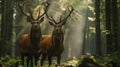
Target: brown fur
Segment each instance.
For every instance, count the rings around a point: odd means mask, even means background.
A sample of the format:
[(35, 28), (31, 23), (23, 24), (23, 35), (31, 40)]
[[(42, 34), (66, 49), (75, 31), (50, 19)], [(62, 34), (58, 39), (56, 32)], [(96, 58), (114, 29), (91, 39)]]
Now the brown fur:
[[(50, 51), (47, 50), (52, 49), (54, 50), (55, 49), (51, 47), (53, 47), (52, 43), (52, 39), (51, 35), (46, 35), (42, 36), (40, 47), (40, 51), (42, 52), (46, 52), (45, 53)], [(62, 50), (61, 53), (64, 49), (64, 45), (62, 43)], [(53, 55), (55, 54), (50, 54)], [(54, 53), (53, 51), (52, 53)]]
[[(59, 48), (61, 49), (57, 49), (53, 46), (52, 41), (52, 36), (50, 35), (44, 35), (46, 36), (42, 36), (40, 47), (40, 51), (42, 54), (43, 55), (41, 61), (41, 66), (42, 66), (44, 61), (47, 55), (48, 57), (49, 65), (51, 65), (51, 61), (50, 63), (51, 60), (49, 60), (49, 57), (56, 56), (61, 56), (62, 51), (63, 53), (64, 48), (64, 44), (62, 42), (61, 46), (63, 46)], [(50, 57), (50, 59), (51, 59), (51, 58)], [(60, 60), (59, 59), (59, 61), (60, 61)]]
[(30, 41), (30, 34), (24, 34), (20, 40), (19, 41), (19, 48), (21, 53), (28, 54), (33, 54), (37, 53), (37, 52), (40, 48), (39, 49), (39, 45), (32, 45)]
[(24, 34), (19, 41), (19, 49), (21, 54), (22, 64), (24, 67), (24, 59), (25, 55), (27, 58), (26, 59), (27, 67), (29, 67), (29, 61), (31, 61), (30, 65), (31, 63), (31, 67), (33, 66), (33, 56), (35, 59), (35, 65), (37, 65), (38, 58), (39, 56), (38, 51), (40, 50), (39, 43), (40, 45), (40, 40), (38, 44), (33, 44), (35, 45), (31, 44), (30, 38), (30, 34)]

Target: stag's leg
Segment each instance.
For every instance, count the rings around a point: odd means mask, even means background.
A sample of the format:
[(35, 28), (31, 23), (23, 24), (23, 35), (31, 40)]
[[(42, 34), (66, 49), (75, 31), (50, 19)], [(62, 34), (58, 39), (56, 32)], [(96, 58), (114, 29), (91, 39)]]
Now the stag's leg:
[(45, 60), (47, 55), (45, 54), (47, 53), (42, 53), (41, 64), (42, 67), (43, 65), (43, 64)]
[(35, 58), (35, 66), (37, 66), (38, 57), (36, 55)]
[(53, 63), (51, 61), (52, 57), (50, 56), (48, 56), (49, 66)]
[(24, 57), (25, 56), (21, 55), (22, 65), (23, 67), (24, 65)]
[(30, 56), (27, 56), (26, 60), (27, 66), (28, 67), (29, 67), (29, 63), (31, 59), (30, 60)]
[(34, 58), (35, 56), (35, 66), (37, 66), (37, 62), (39, 59), (40, 54), (38, 55), (39, 54), (35, 54)]
[(61, 55), (58, 55), (57, 58), (57, 64), (60, 65)]
[(31, 55), (30, 59), (31, 63), (30, 61), (31, 67), (33, 67), (33, 57)]

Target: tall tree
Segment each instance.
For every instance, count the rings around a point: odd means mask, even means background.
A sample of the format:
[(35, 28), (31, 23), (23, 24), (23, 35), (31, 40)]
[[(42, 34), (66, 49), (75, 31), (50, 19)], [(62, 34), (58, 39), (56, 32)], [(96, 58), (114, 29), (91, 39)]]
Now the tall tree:
[(96, 53), (99, 57), (100, 56), (102, 55), (101, 44), (101, 36), (100, 23), (100, 0), (95, 0), (95, 19), (96, 17), (95, 23), (96, 31), (95, 29), (96, 33)]
[(113, 45), (113, 51), (117, 51), (118, 48), (119, 50), (118, 45), (118, 12), (117, 8), (118, 10), (117, 5), (117, 0), (111, 0), (112, 2), (111, 1), (112, 5), (111, 8), (112, 6), (112, 14), (111, 12), (112, 16), (112, 33), (113, 39), (113, 43), (114, 47)]
[(106, 22), (106, 29), (108, 33), (106, 35), (106, 50), (107, 54), (111, 53), (112, 51), (113, 44), (112, 41), (112, 37), (111, 24), (111, 0), (105, 0), (105, 8)]
[[(1, 2), (0, 3), (0, 18), (1, 16)], [(0, 19), (0, 28), (1, 26), (1, 17)], [(1, 47), (0, 49), (0, 58), (1, 56)], [(1, 38), (0, 39), (0, 45), (1, 43)], [(1, 33), (0, 32), (0, 37), (1, 37)], [(0, 30), (1, 32), (1, 27)], [(0, 0), (0, 1), (1, 1), (1, 0)]]
[[(119, 5), (118, 10), (118, 22), (120, 22), (120, 0), (118, 2), (118, 7)], [(119, 27), (118, 25), (118, 35), (120, 35), (120, 23), (118, 23)], [(119, 43), (118, 51), (120, 51), (120, 48), (119, 50), (120, 46), (120, 40)], [(120, 36), (117, 37), (120, 38)]]
[(1, 22), (2, 20), (1, 27), (1, 45), (0, 43), (1, 49), (0, 47), (2, 55), (3, 56), (6, 54), (10, 54), (11, 49), (10, 48), (12, 35), (12, 31), (13, 19), (13, 11), (14, 13), (13, 6), (13, 0), (1, 0), (2, 2), (1, 9), (2, 7), (2, 18)]

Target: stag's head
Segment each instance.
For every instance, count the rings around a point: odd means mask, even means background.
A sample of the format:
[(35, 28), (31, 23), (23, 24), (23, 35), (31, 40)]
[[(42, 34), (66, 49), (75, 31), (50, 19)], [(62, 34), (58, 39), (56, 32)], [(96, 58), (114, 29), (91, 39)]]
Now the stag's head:
[[(27, 21), (31, 23), (32, 27), (31, 29), (35, 31), (39, 30), (40, 28), (40, 23), (44, 21), (44, 17), (43, 17), (46, 12), (45, 11), (47, 10), (44, 10), (44, 13), (42, 14), (40, 14), (40, 9), (38, 15), (36, 19), (34, 19), (32, 14), (32, 10), (31, 9), (29, 13), (26, 13), (24, 10), (24, 3), (21, 3), (18, 5), (22, 13), (27, 17)], [(44, 9), (46, 9), (48, 8), (44, 7)]]
[(61, 15), (60, 17), (60, 20), (57, 22), (51, 15), (50, 18), (46, 12), (46, 15), (49, 21), (50, 22), (48, 23), (54, 27), (54, 31), (53, 32), (57, 34), (62, 33), (60, 32), (64, 32), (62, 30), (62, 26), (64, 26), (69, 16), (70, 16), (74, 9), (73, 10), (73, 6), (71, 10), (69, 8), (69, 13), (63, 20)]

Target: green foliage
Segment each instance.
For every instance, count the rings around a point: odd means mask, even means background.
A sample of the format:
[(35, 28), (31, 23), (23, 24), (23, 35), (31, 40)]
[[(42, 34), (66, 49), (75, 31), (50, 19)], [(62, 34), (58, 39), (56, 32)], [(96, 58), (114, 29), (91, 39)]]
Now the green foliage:
[[(118, 64), (118, 67), (120, 66), (119, 62), (120, 64), (119, 56), (120, 58), (120, 52), (115, 52), (111, 54), (109, 54), (106, 56), (102, 57), (98, 57), (94, 56), (89, 53), (85, 53), (87, 54), (85, 56), (81, 56), (81, 58), (79, 59), (69, 60), (71, 61), (68, 61), (72, 63), (72, 61), (74, 61), (73, 64), (75, 62), (76, 62), (78, 63), (73, 66), (78, 66), (81, 62), (83, 59), (83, 58), (88, 57), (94, 61), (94, 62), (98, 64), (102, 67), (106, 67), (105, 63), (108, 62), (112, 61)], [(111, 65), (110, 63), (109, 65)]]
[(107, 54), (107, 56), (99, 58), (96, 59), (98, 63), (99, 63), (103, 66), (106, 66), (104, 64), (106, 63), (104, 62), (108, 62), (112, 61), (118, 64), (118, 66), (120, 66), (119, 62), (120, 63), (119, 57), (120, 59), (120, 52), (114, 52), (111, 54)]
[(14, 0), (14, 2), (22, 2), (26, 0), (24, 0)]
[(89, 10), (95, 15), (95, 8), (92, 6), (90, 6), (88, 5)]
[(14, 59), (9, 56), (10, 55), (5, 55), (7, 56), (2, 57), (0, 63), (6, 66), (8, 66), (15, 67), (16, 63), (20, 61), (20, 59)]
[(95, 18), (89, 17), (88, 16), (88, 20), (93, 21), (95, 21)]
[(66, 65), (71, 65), (75, 67), (76, 67), (76, 66), (78, 63), (80, 59), (75, 57), (73, 57), (72, 60), (67, 61)]
[(114, 61), (118, 63), (120, 63), (120, 59), (119, 61), (120, 56), (120, 52), (113, 52), (112, 54), (108, 54), (108, 59)]

